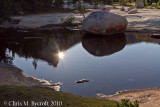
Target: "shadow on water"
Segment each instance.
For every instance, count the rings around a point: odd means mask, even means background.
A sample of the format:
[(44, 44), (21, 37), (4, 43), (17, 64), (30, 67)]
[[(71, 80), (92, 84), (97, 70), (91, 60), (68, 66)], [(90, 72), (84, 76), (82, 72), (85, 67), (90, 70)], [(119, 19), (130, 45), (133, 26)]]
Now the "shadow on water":
[(115, 35), (111, 35), (109, 36), (99, 35), (98, 38), (95, 34), (94, 36), (92, 35), (84, 35), (82, 39), (82, 45), (84, 49), (85, 49), (91, 54), (95, 56), (103, 56), (110, 55), (121, 50), (125, 47), (126, 43), (126, 39), (125, 34), (119, 34)]

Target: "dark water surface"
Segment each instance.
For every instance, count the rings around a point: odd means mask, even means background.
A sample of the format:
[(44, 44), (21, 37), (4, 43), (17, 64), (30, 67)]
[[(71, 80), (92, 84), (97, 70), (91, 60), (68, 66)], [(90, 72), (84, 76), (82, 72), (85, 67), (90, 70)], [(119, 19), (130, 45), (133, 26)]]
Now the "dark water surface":
[[(96, 96), (97, 93), (109, 94), (113, 94), (118, 91), (122, 90), (139, 89), (158, 87), (160, 87), (160, 40), (151, 38), (146, 34), (130, 33), (122, 34), (111, 36), (102, 36), (98, 38), (92, 35), (84, 35), (83, 32), (77, 31), (70, 31), (63, 30), (59, 31), (50, 31), (20, 32), (10, 31), (0, 33), (0, 58), (1, 62), (10, 63), (22, 69), (27, 74), (34, 77), (47, 80), (53, 83), (58, 82), (62, 82), (63, 84), (60, 91), (68, 92), (82, 96), (87, 96), (91, 97)], [(88, 83), (76, 84), (75, 81), (79, 80), (85, 78), (90, 80)]]

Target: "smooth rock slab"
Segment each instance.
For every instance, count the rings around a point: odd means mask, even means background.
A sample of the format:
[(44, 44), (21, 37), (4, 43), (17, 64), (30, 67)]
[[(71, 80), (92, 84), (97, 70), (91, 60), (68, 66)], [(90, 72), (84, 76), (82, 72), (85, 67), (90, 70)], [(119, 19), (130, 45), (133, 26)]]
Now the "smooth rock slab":
[(133, 14), (138, 13), (138, 11), (135, 7), (135, 9), (128, 11), (128, 14)]
[(108, 35), (120, 33), (124, 32), (126, 30), (128, 23), (125, 17), (111, 13), (103, 11), (95, 11), (97, 12), (93, 12), (85, 18), (82, 24), (82, 30), (89, 33), (104, 35)]

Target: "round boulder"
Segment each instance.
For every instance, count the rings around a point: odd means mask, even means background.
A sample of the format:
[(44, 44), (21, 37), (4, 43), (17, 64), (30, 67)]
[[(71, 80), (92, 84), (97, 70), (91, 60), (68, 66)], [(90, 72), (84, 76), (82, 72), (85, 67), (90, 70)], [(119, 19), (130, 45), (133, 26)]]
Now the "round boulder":
[(104, 11), (95, 11), (97, 12), (93, 12), (87, 17), (83, 20), (82, 27), (83, 31), (86, 31), (84, 32), (90, 33), (102, 35), (107, 35), (121, 33), (125, 31), (127, 27), (128, 23), (125, 17), (111, 13)]
[(144, 3), (139, 0), (136, 2), (135, 3), (135, 7), (138, 8), (144, 8)]
[(119, 10), (124, 11), (125, 11), (125, 8), (123, 7)]

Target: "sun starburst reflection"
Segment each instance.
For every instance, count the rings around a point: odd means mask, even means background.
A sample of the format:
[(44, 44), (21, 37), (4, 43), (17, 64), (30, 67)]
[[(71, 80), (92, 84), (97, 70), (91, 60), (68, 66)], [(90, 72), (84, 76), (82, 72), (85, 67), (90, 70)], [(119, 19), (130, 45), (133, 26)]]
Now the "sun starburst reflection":
[(63, 59), (64, 57), (64, 52), (59, 52), (58, 55), (60, 59)]

